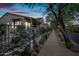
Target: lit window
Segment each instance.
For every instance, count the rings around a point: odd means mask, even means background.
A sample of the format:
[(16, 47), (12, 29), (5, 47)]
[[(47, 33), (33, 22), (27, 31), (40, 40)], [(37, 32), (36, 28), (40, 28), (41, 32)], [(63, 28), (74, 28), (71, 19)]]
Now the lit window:
[(25, 22), (26, 28), (29, 27), (30, 27), (31, 24), (29, 22)]
[(19, 25), (19, 22), (21, 21), (17, 21), (16, 23), (15, 21), (15, 25)]
[(31, 24), (29, 22), (28, 24), (29, 28)]

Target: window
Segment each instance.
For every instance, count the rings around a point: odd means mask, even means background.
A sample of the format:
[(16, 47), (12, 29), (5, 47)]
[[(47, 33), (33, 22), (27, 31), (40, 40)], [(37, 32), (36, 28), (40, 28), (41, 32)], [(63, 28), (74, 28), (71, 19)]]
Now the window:
[(31, 25), (29, 22), (25, 22), (25, 24), (26, 28), (31, 26)]

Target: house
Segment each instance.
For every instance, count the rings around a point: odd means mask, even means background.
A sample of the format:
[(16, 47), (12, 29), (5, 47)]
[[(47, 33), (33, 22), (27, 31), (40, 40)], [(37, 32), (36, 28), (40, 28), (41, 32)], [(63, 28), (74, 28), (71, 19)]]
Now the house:
[[(6, 23), (8, 24), (13, 22), (16, 22), (18, 24), (19, 23), (22, 24), (24, 22), (24, 23), (27, 22), (28, 24), (27, 24), (27, 27), (29, 24), (30, 26), (36, 26), (42, 23), (43, 22), (43, 18), (36, 18), (36, 19), (31, 17), (23, 16), (22, 15), (17, 15), (17, 14), (7, 13), (3, 15), (2, 17), (0, 18), (0, 24), (6, 24)], [(42, 19), (42, 21), (40, 21)], [(22, 22), (21, 21), (22, 21)], [(21, 23), (20, 22), (21, 22)]]
[[(16, 43), (17, 44), (17, 46), (21, 46), (21, 43), (23, 44), (26, 43), (26, 42), (24, 38), (18, 38), (21, 37), (21, 35), (19, 36), (19, 34), (20, 32), (19, 31), (20, 29), (22, 29), (23, 27), (20, 28), (20, 26), (25, 26), (26, 30), (29, 28), (29, 29), (33, 27), (37, 27), (45, 22), (43, 21), (43, 18), (33, 18), (33, 17), (27, 17), (27, 16), (17, 15), (17, 14), (7, 13), (5, 14), (0, 18), (0, 33), (1, 35), (0, 35), (0, 53), (4, 53), (7, 52), (8, 50), (11, 50), (13, 47), (16, 47), (16, 46), (14, 46), (14, 44), (11, 43), (13, 42), (13, 38), (14, 38), (14, 41), (17, 41), (15, 40), (17, 38), (19, 42), (19, 44)], [(19, 28), (19, 30), (18, 31), (16, 29)], [(24, 42), (22, 43), (23, 39), (24, 39)], [(24, 32), (23, 34), (27, 34)], [(19, 40), (22, 39), (22, 40)], [(16, 33), (16, 32), (18, 32)], [(31, 34), (31, 33), (30, 33)], [(20, 42), (21, 41), (21, 42)]]

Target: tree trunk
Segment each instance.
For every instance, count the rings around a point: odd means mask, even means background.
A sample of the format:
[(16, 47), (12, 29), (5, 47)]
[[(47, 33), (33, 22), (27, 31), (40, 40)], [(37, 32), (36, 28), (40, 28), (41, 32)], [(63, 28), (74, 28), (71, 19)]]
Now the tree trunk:
[(69, 48), (68, 44), (67, 43), (69, 42), (69, 38), (67, 36), (64, 23), (63, 19), (62, 10), (62, 5), (61, 2), (58, 6), (59, 11), (58, 9), (59, 12), (58, 21), (59, 19), (60, 30), (64, 38), (66, 47)]
[(55, 12), (53, 11), (53, 7), (54, 7), (52, 3), (49, 3), (50, 10), (53, 14), (54, 15), (56, 20), (57, 20), (57, 16)]
[(56, 21), (56, 26), (60, 26), (60, 28), (59, 28), (64, 38), (66, 47), (69, 48), (68, 44), (66, 43), (69, 41), (67, 37), (66, 36), (65, 26), (64, 23), (62, 13), (62, 4), (60, 4), (62, 3), (58, 4), (58, 13), (59, 11), (58, 17), (56, 14), (53, 10), (53, 4), (51, 4), (53, 3), (49, 4), (50, 10), (53, 14), (54, 15), (57, 22)]
[(59, 11), (58, 20), (59, 24), (64, 31), (65, 31), (65, 27), (63, 19), (62, 10), (62, 6), (61, 2), (58, 6), (58, 13)]
[(53, 24), (55, 24), (55, 28), (53, 29), (57, 29), (58, 27), (57, 28), (58, 24), (57, 18), (58, 20), (57, 14), (53, 11), (54, 9), (53, 10), (54, 6), (52, 3), (49, 3), (50, 10), (53, 14), (55, 17), (56, 21), (54, 22), (57, 22)]

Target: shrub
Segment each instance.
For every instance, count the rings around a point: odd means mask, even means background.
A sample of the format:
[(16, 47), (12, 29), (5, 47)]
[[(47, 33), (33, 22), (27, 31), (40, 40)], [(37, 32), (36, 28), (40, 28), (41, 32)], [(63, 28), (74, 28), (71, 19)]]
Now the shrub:
[(32, 52), (31, 54), (30, 48), (26, 47), (22, 53), (21, 51), (21, 55), (24, 56), (31, 56)]

